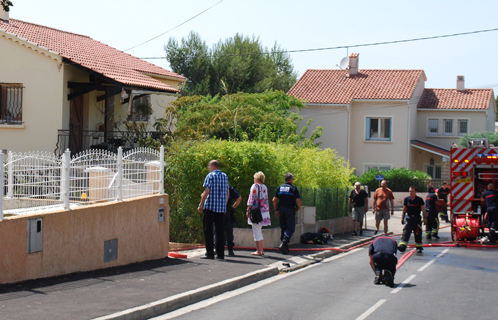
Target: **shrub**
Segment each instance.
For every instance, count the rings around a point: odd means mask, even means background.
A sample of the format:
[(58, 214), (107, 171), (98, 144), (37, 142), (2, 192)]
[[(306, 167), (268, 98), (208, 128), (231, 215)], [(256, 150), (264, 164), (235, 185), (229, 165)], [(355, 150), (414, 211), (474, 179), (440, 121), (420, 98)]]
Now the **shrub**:
[(373, 191), (379, 187), (380, 182), (375, 180), (375, 175), (384, 175), (390, 189), (395, 192), (408, 192), (410, 186), (416, 186), (419, 192), (427, 192), (427, 182), (430, 177), (426, 172), (416, 171), (404, 168), (394, 168), (388, 171), (375, 169), (371, 169), (364, 173), (359, 179), (362, 185), (368, 185), (368, 190)]
[(242, 202), (237, 213), (238, 224), (245, 223), (244, 215), (247, 201), (248, 191), (253, 182), (253, 175), (258, 171), (263, 171), (266, 177), (265, 184), (269, 186), (276, 186), (282, 183), (284, 174), (289, 171), (295, 175), (295, 186), (308, 188), (345, 187), (349, 186), (349, 178), (351, 170), (341, 157), (337, 156), (335, 152), (329, 149), (324, 150), (298, 147), (292, 145), (282, 144), (247, 142), (236, 142), (212, 140), (204, 142), (174, 142), (168, 148), (165, 155), (166, 166), (165, 175), (165, 190), (170, 196), (170, 202), (171, 212), (170, 219), (171, 241), (182, 242), (199, 242), (203, 241), (201, 214), (196, 211), (203, 189), (202, 185), (205, 177), (208, 172), (207, 165), (210, 160), (215, 159), (220, 160), (221, 168), (228, 176), (230, 185), (237, 189), (243, 198)]
[(459, 143), (460, 146), (466, 148), (468, 145), (468, 140), (471, 138), (485, 138), (487, 139), (489, 144), (494, 144), (492, 145), (498, 146), (498, 133), (494, 132), (475, 132), (470, 135), (466, 134), (460, 138)]

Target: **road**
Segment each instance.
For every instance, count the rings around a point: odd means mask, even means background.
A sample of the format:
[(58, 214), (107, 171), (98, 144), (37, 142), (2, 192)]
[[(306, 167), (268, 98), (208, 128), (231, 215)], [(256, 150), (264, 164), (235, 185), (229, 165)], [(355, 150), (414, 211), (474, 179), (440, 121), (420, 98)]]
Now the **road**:
[[(498, 280), (498, 249), (426, 248), (423, 254), (414, 254), (397, 272), (395, 282), (397, 286), (393, 289), (385, 286), (373, 284), (374, 275), (368, 264), (367, 246), (342, 255), (335, 256), (323, 262), (293, 273), (281, 275), (158, 317), (154, 320), (179, 319), (183, 320), (194, 319), (343, 319), (462, 319), (468, 318), (496, 319), (496, 284)], [(449, 240), (449, 229), (443, 229), (441, 242)]]

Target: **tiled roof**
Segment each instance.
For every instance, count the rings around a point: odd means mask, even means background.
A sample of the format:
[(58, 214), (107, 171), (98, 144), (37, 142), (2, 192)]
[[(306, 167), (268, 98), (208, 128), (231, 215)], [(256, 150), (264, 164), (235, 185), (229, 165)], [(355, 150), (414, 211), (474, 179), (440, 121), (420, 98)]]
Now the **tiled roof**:
[(425, 81), (425, 75), (423, 70), (389, 70), (361, 69), (357, 75), (350, 76), (347, 70), (325, 70), (309, 69), (302, 76), (293, 87), (289, 90), (288, 94), (313, 104), (349, 104), (355, 99), (403, 100), (409, 100), (412, 95), (419, 80), (423, 76)]
[(418, 105), (418, 109), (464, 109), (485, 110), (489, 108), (491, 100), (493, 96), (493, 89), (469, 89), (462, 91), (458, 91), (455, 89), (425, 89)]
[(171, 92), (179, 92), (179, 90), (143, 74), (146, 73), (169, 77), (176, 79), (180, 81), (185, 79), (184, 77), (109, 46), (86, 36), (76, 34), (34, 24), (12, 19), (11, 18), (8, 24), (0, 20), (0, 30), (8, 32), (18, 37), (34, 43), (57, 53), (61, 56), (79, 65), (126, 85)]
[(450, 150), (425, 142), (418, 140), (411, 140), (411, 145), (420, 149), (422, 149), (439, 155), (446, 156), (450, 157)]

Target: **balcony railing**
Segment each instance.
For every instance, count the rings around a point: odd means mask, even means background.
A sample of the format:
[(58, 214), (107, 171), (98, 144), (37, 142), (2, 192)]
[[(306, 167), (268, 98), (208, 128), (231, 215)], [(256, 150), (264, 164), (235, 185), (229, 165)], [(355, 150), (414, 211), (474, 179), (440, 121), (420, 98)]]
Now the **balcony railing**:
[(58, 130), (58, 139), (56, 145), (55, 154), (62, 155), (67, 148), (74, 154), (90, 149), (105, 150), (116, 153), (119, 147), (122, 147), (123, 151), (126, 151), (138, 147), (138, 142), (139, 138), (155, 137), (159, 134), (156, 132), (145, 132), (139, 137), (133, 132), (123, 131), (116, 131), (78, 130)]

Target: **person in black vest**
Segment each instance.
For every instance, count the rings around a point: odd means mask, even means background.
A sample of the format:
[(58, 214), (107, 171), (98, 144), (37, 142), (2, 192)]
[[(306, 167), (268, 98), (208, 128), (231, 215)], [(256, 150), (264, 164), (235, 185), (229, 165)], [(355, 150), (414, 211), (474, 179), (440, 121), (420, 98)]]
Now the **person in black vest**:
[(490, 230), (488, 238), (489, 242), (495, 243), (496, 241), (495, 235), (496, 229), (498, 225), (498, 191), (494, 189), (494, 185), (491, 183), (487, 185), (487, 189), (482, 195), (482, 201), (486, 201), (487, 211), (487, 218), (490, 224)]
[(445, 180), (443, 183), (443, 186), (437, 190), (437, 194), (439, 199), (444, 200), (445, 204), (446, 202), (446, 207), (443, 212), (440, 213), (441, 218), (447, 222), (449, 222), (448, 217), (447, 211), (448, 199), (449, 196), (451, 191), (450, 190), (449, 185)]
[(281, 237), (281, 243), (279, 247), (280, 250), (284, 255), (289, 253), (288, 245), (292, 236), (295, 231), (295, 213), (301, 209), (301, 198), (298, 189), (293, 185), (294, 177), (291, 173), (285, 173), (285, 183), (277, 188), (275, 192), (274, 197), (272, 200), (275, 211), (275, 216), (280, 219)]
[(369, 250), (369, 262), (371, 267), (375, 274), (374, 284), (378, 284), (383, 283), (390, 287), (394, 287), (394, 276), (396, 272), (397, 258), (396, 256), (397, 252), (397, 242), (389, 236), (381, 236), (372, 241)]
[[(353, 209), (353, 217), (354, 229), (353, 236), (362, 235), (362, 229), (363, 219), (365, 214), (368, 210), (368, 195), (364, 189), (361, 189), (361, 183), (356, 181), (355, 185), (355, 189), (351, 193), (349, 199), (349, 207), (350, 213)], [(358, 224), (359, 226), (359, 233), (358, 230)]]
[(439, 226), (439, 222), (438, 211), (436, 207), (437, 196), (433, 187), (429, 187), (428, 192), (425, 203), (426, 213), (427, 211), (426, 224), (426, 235), (427, 239), (436, 238), (434, 239), (439, 239), (438, 232)]
[(423, 211), (425, 217), (427, 214), (424, 201), (421, 197), (416, 195), (417, 191), (416, 187), (412, 185), (409, 189), (410, 196), (405, 198), (403, 206), (402, 218), (401, 223), (404, 224), (406, 222), (401, 239), (399, 249), (402, 253), (406, 250), (411, 233), (413, 232), (415, 237), (415, 242), (418, 253), (422, 253), (422, 224), (421, 211)]

